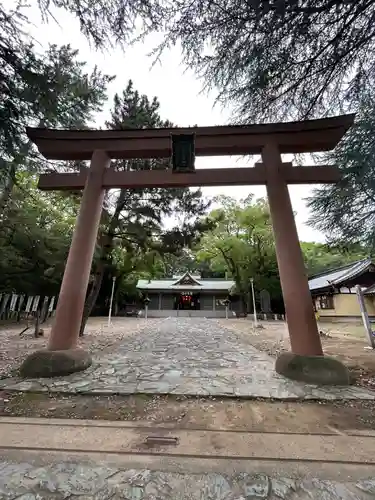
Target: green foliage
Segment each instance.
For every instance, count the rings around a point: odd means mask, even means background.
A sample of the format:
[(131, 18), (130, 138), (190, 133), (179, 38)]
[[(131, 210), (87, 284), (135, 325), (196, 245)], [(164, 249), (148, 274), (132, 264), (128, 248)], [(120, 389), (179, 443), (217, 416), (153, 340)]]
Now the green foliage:
[(85, 63), (78, 60), (78, 51), (68, 46), (58, 47), (52, 44), (46, 52), (41, 52), (32, 42), (27, 34), (27, 19), (24, 4), (17, 1), (13, 10), (7, 10), (3, 2), (0, 3), (0, 209), (4, 207), (10, 197), (19, 169), (28, 172), (53, 167), (39, 155), (27, 139), (25, 132), (27, 126), (45, 126), (70, 128), (87, 126), (94, 113), (100, 110), (106, 98), (106, 88), (112, 77), (103, 74), (96, 68), (90, 73), (85, 70)]
[(0, 290), (8, 292), (14, 291), (19, 293), (48, 295), (57, 294), (60, 287), (61, 279), (73, 229), (78, 206), (74, 199), (54, 193), (45, 194), (39, 191), (36, 186), (36, 178), (26, 173), (17, 174), (17, 186), (14, 191), (11, 201), (1, 215), (0, 234), (0, 247), (1, 251), (0, 270)]
[(13, 290), (24, 293), (52, 294), (58, 292), (76, 213), (77, 205), (77, 195), (65, 195), (53, 193), (43, 194), (36, 189), (35, 173), (52, 168), (66, 168), (65, 164), (50, 163), (43, 159), (29, 141), (25, 133), (27, 126), (45, 126), (69, 128), (86, 127), (94, 114), (101, 109), (106, 97), (107, 86), (113, 77), (103, 74), (96, 68), (91, 72), (86, 71), (84, 62), (78, 60), (78, 51), (68, 46), (57, 47), (53, 45), (43, 52), (31, 39), (27, 32), (28, 23), (26, 6), (22, 0), (13, 2), (13, 10), (9, 10), (8, 3), (0, 2), (0, 218), (0, 246), (2, 255), (0, 285), (2, 291)]
[(324, 244), (306, 242), (302, 242), (301, 246), (304, 257), (307, 272), (309, 276), (323, 272), (330, 269), (335, 269), (358, 260), (364, 259), (368, 256), (363, 248), (359, 247), (353, 247), (344, 251), (340, 248), (330, 247)]
[[(163, 275), (163, 257), (168, 254), (178, 254), (198, 240), (206, 226), (200, 217), (207, 211), (208, 203), (204, 201), (200, 190), (182, 189), (164, 189), (154, 188), (150, 189), (113, 190), (107, 193), (105, 214), (103, 221), (93, 268), (94, 272), (91, 289), (86, 302), (86, 314), (90, 312), (96, 301), (103, 304), (108, 296), (108, 283), (113, 275), (117, 275), (117, 296), (137, 295), (135, 288), (137, 276), (153, 277)], [(170, 122), (162, 120), (159, 113), (160, 104), (155, 96), (152, 100), (135, 90), (130, 80), (121, 95), (115, 95), (111, 117), (106, 127), (118, 130), (130, 128), (151, 128), (172, 126)], [(170, 159), (150, 159), (114, 160), (111, 167), (123, 171), (146, 170), (164, 170), (169, 167)], [(164, 220), (168, 217), (180, 219), (179, 224), (167, 231), (164, 227)], [(103, 285), (103, 294), (99, 293)]]
[(23, 44), (21, 39), (20, 46), (25, 53), (19, 52), (20, 48), (10, 47), (11, 54), (0, 52), (0, 76), (2, 83), (0, 90), (0, 153), (3, 158), (13, 159), (16, 155), (24, 151), (26, 145), (30, 149), (25, 133), (26, 126), (35, 126), (41, 123), (45, 126), (72, 128), (78, 128), (86, 126), (95, 112), (100, 110), (106, 98), (106, 91), (107, 85), (112, 78), (103, 74), (95, 68), (92, 73), (87, 73), (84, 69), (84, 64), (77, 59), (78, 51), (68, 46), (51, 46), (45, 54), (38, 54), (33, 46)]
[[(210, 217), (215, 227), (205, 233), (196, 250), (196, 259), (201, 267), (203, 262), (213, 272), (217, 272), (222, 276), (228, 273), (236, 283), (236, 290), (240, 295), (244, 304), (248, 311), (252, 310), (250, 291), (250, 279), (253, 278), (256, 291), (267, 289), (274, 301), (280, 301), (281, 293), (273, 233), (268, 205), (264, 199), (254, 200), (251, 196), (239, 202), (231, 197), (221, 196), (214, 200), (218, 207), (211, 211)], [(322, 244), (301, 242), (301, 246), (308, 275), (311, 275), (349, 263), (366, 257), (365, 251), (360, 247), (353, 247), (345, 252), (340, 248), (331, 247)]]
[(251, 309), (250, 296), (250, 278), (254, 278), (254, 284), (257, 290), (265, 288), (270, 292), (271, 296), (279, 298), (280, 294), (280, 289), (270, 215), (267, 203), (262, 199), (254, 201), (251, 197), (239, 202), (231, 197), (221, 196), (214, 200), (220, 207), (210, 212), (210, 217), (215, 223), (215, 228), (205, 234), (201, 241), (197, 254), (198, 261), (209, 262), (212, 270), (222, 272), (228, 271), (236, 283), (237, 290), (249, 310)]
[(154, 56), (158, 57), (166, 48), (177, 44), (181, 45), (184, 62), (202, 78), (207, 88), (218, 92), (218, 100), (227, 107), (232, 104), (237, 122), (268, 121), (305, 118), (355, 110), (359, 112), (358, 123), (334, 154), (328, 156), (340, 165), (344, 173), (343, 181), (337, 186), (329, 186), (317, 190), (310, 202), (313, 213), (312, 224), (326, 233), (333, 242), (345, 245), (360, 241), (374, 249), (373, 180), (373, 129), (374, 101), (371, 95), (375, 79), (375, 24), (375, 0), (338, 2), (334, 0), (254, 0), (250, 2), (212, 0), (112, 0), (88, 3), (84, 0), (46, 0), (37, 2), (42, 12), (49, 17), (48, 7), (52, 5), (64, 8), (79, 19), (83, 33), (98, 46), (105, 47), (113, 43), (128, 44), (133, 36), (141, 37), (140, 33), (160, 32), (165, 35), (161, 44), (155, 48)]
[(135, 31), (141, 29), (148, 31), (149, 30), (158, 29), (162, 23), (164, 11), (161, 7), (164, 1), (154, 0), (34, 0), (34, 4), (37, 4), (45, 18), (51, 17), (50, 7), (54, 6), (58, 8), (62, 8), (69, 12), (79, 19), (81, 31), (96, 47), (111, 47), (115, 44), (119, 44), (123, 46), (129, 39), (131, 34)]
[[(108, 200), (114, 214), (108, 218), (112, 221), (116, 218), (116, 228), (111, 228), (111, 235), (122, 241), (122, 245), (129, 250), (134, 244), (145, 249), (149, 247), (155, 251), (166, 252), (176, 252), (187, 246), (200, 235), (202, 223), (196, 219), (206, 211), (208, 203), (203, 201), (201, 191), (182, 188), (172, 189), (153, 188), (143, 189), (122, 190), (112, 193)], [(162, 120), (159, 114), (160, 105), (156, 97), (151, 100), (145, 95), (140, 95), (134, 88), (130, 80), (122, 96), (116, 95), (110, 121), (107, 122), (107, 126), (114, 129), (133, 128), (150, 128), (171, 126), (170, 122)], [(125, 160), (117, 160), (113, 162), (113, 168), (126, 171), (135, 170), (164, 170), (169, 167), (170, 159)], [(163, 218), (171, 216), (182, 219), (182, 223), (170, 230), (165, 230), (163, 226)]]
[(375, 95), (372, 91), (362, 99), (360, 108), (355, 123), (334, 151), (323, 155), (322, 161), (338, 164), (342, 172), (342, 180), (335, 185), (328, 185), (315, 189), (312, 195), (308, 200), (308, 205), (313, 214), (309, 222), (313, 226), (326, 234), (330, 242), (345, 248), (354, 244), (359, 243), (369, 248), (370, 253), (374, 253), (375, 249), (375, 141)]
[(363, 88), (372, 86), (374, 80), (375, 14), (375, 1), (348, 0), (340, 2), (336, 0), (254, 0), (246, 2), (235, 0), (173, 0), (102, 0), (95, 2), (80, 0), (43, 0), (38, 2), (45, 15), (50, 4), (64, 8), (79, 18), (82, 32), (98, 46), (129, 42), (131, 36), (158, 31), (165, 34), (165, 39), (155, 53), (177, 43), (181, 45), (185, 62), (204, 78), (207, 88), (219, 89), (219, 99), (227, 106), (230, 101), (237, 109), (238, 121), (266, 120), (289, 117), (298, 118), (335, 112), (355, 103)]
[(236, 0), (212, 2), (208, 0), (181, 0), (165, 6), (164, 27), (168, 33), (165, 45), (181, 42), (186, 63), (204, 79), (208, 88), (219, 89), (219, 98), (226, 106), (230, 101), (236, 108), (238, 121), (272, 120), (290, 118), (304, 118), (308, 116), (335, 112), (349, 104), (359, 96), (363, 86), (370, 85), (373, 80), (374, 66), (373, 58), (375, 43), (375, 34), (372, 20), (375, 12), (375, 1), (360, 2), (353, 0), (342, 2), (322, 0), (285, 1), (281, 0), (242, 2)]
[(160, 263), (158, 267), (158, 277), (170, 277), (176, 275), (185, 273), (187, 271), (200, 273), (201, 269), (200, 263), (197, 260), (195, 254), (191, 249), (187, 248), (183, 248), (181, 252), (174, 254), (170, 253), (166, 253), (161, 256)]

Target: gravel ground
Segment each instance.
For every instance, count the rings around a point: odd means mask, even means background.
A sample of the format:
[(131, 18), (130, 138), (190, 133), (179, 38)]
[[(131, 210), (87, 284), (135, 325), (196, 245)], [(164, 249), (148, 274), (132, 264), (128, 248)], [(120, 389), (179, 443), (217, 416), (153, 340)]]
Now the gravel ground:
[[(21, 323), (14, 325), (0, 327), (0, 378), (6, 378), (16, 371), (25, 357), (35, 350), (41, 349), (46, 346), (52, 325), (42, 325), (44, 332), (44, 337), (34, 338), (33, 333), (33, 328), (31, 328), (24, 334), (20, 337), (20, 332), (25, 328), (25, 324)], [(134, 318), (121, 318), (113, 318), (111, 327), (108, 327), (106, 318), (91, 318), (88, 323), (85, 330), (85, 335), (79, 341), (79, 346), (91, 352), (106, 351), (114, 345), (133, 333), (143, 328), (149, 320)]]
[(230, 398), (210, 398), (175, 396), (141, 395), (121, 396), (117, 395), (105, 396), (2, 392), (0, 390), (0, 416), (106, 420), (113, 421), (145, 421), (154, 423), (171, 425), (175, 428), (238, 430), (253, 432), (273, 432), (324, 433), (346, 432), (358, 430), (375, 430), (375, 401), (330, 401), (308, 402), (285, 402), (265, 400), (241, 400)]
[[(334, 357), (340, 360), (348, 367), (357, 386), (363, 387), (375, 391), (375, 351), (367, 349), (367, 342), (364, 333), (358, 335), (359, 326), (346, 323), (323, 323), (319, 326), (326, 335), (322, 336), (322, 344), (325, 355)], [(281, 352), (290, 350), (290, 343), (286, 323), (278, 321), (270, 322), (261, 322), (261, 328), (255, 329), (251, 320), (220, 320), (221, 325), (237, 333), (243, 341), (263, 352), (273, 357), (277, 357)]]

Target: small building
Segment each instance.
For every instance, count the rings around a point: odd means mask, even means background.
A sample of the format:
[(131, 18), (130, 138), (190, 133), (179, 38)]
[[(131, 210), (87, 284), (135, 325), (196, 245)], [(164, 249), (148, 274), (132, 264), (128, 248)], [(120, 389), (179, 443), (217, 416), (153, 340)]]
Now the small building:
[(315, 307), (322, 319), (341, 321), (352, 320), (359, 320), (361, 317), (361, 313), (355, 290), (355, 285), (360, 285), (363, 291), (365, 300), (365, 305), (370, 318), (375, 318), (375, 265), (371, 259), (367, 258), (353, 263), (312, 276), (309, 280), (309, 286)]
[[(199, 317), (225, 317), (225, 301), (229, 296), (235, 285), (234, 280), (220, 279), (208, 279), (202, 278), (198, 275), (193, 275), (188, 272), (181, 276), (175, 276), (171, 278), (152, 280), (139, 280), (136, 288), (149, 298), (148, 311), (149, 317), (163, 317), (176, 316)], [(233, 304), (229, 304), (230, 310)]]

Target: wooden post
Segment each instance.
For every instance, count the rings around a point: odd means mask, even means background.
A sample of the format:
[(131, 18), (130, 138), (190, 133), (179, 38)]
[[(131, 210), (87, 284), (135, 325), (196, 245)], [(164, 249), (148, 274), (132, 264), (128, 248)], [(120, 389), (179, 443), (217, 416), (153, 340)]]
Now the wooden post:
[(256, 329), (258, 326), (257, 317), (256, 304), (254, 286), (254, 280), (252, 277), (250, 280), (251, 284), (252, 296), (253, 312), (254, 326)]
[(372, 331), (371, 325), (365, 304), (364, 297), (362, 290), (360, 285), (356, 285), (355, 289), (357, 297), (360, 307), (363, 324), (365, 329), (368, 342), (369, 346), (373, 349), (375, 349), (375, 338)]
[(112, 280), (112, 284), (110, 300), (110, 304), (108, 318), (108, 325), (106, 326), (110, 327), (111, 326), (112, 308), (113, 303), (114, 291), (116, 279), (116, 277), (113, 277)]

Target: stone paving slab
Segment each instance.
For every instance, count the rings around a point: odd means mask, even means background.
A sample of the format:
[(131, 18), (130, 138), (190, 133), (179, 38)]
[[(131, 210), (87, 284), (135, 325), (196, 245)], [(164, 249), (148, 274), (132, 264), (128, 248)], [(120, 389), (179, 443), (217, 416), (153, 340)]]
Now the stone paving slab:
[(369, 500), (375, 496), (375, 477), (355, 482), (342, 482), (317, 479), (300, 480), (287, 477), (273, 477), (263, 474), (250, 474), (242, 472), (233, 475), (212, 473), (185, 473), (167, 472), (144, 469), (124, 469), (99, 463), (94, 466), (83, 463), (63, 462), (40, 467), (26, 463), (18, 463), (2, 461), (0, 465), (0, 499), (9, 500), (58, 500), (62, 499), (91, 500), (123, 499), (132, 500), (253, 500), (257, 499), (278, 500), (290, 500), (294, 499), (305, 500)]
[(69, 376), (50, 379), (23, 380), (18, 378), (9, 378), (0, 381), (0, 389), (20, 391), (33, 391), (70, 393), (111, 394), (127, 395), (136, 393), (153, 394), (173, 394), (177, 395), (258, 398), (271, 398), (281, 400), (296, 400), (375, 399), (375, 393), (359, 387), (319, 387), (289, 380), (275, 373), (274, 368), (274, 359), (247, 344), (231, 330), (225, 328), (216, 321), (197, 318), (169, 318), (155, 323), (151, 322), (142, 330), (128, 337), (115, 346), (113, 352), (99, 353), (94, 357), (92, 366), (86, 371)]

